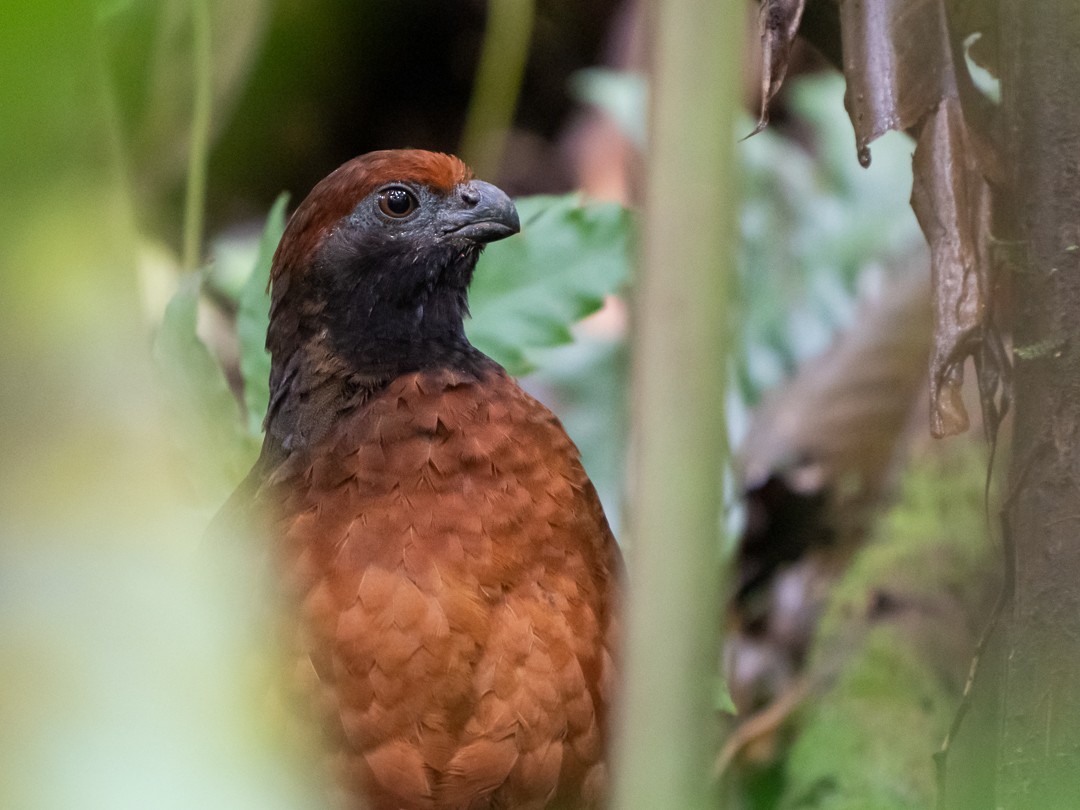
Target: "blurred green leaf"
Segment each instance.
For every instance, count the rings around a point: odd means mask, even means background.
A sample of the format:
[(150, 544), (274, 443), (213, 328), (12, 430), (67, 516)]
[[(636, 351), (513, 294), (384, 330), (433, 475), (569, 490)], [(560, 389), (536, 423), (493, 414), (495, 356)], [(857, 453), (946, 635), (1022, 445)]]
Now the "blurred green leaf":
[(252, 271), (241, 290), (237, 318), (237, 330), (240, 347), (240, 364), (249, 433), (256, 436), (261, 434), (263, 420), (269, 401), (270, 356), (265, 346), (269, 317), (270, 299), (268, 285), (273, 256), (286, 224), (285, 212), (289, 197), (288, 193), (281, 193), (272, 207), (259, 243), (257, 256)]
[(911, 140), (896, 132), (875, 142), (874, 163), (864, 170), (856, 160), (852, 133), (843, 106), (844, 82), (838, 75), (803, 77), (786, 88), (786, 103), (807, 126), (796, 140), (770, 128), (741, 143), (736, 153), (742, 168), (742, 196), (739, 289), (738, 332), (740, 347), (735, 360), (742, 396), (753, 405), (764, 391), (791, 375), (801, 362), (821, 353), (850, 321), (855, 308), (856, 284), (870, 270), (881, 272), (907, 258), (923, 241), (908, 203), (911, 180)]
[(99, 24), (107, 21), (126, 12), (134, 4), (135, 0), (98, 0), (95, 5), (96, 7), (96, 20)]
[(717, 679), (715, 686), (715, 706), (717, 711), (734, 716), (739, 714), (734, 702), (726, 680), (722, 677)]
[(601, 308), (605, 297), (616, 291), (629, 279), (631, 220), (628, 210), (614, 203), (583, 203), (578, 195), (528, 197), (517, 201), (523, 233), (488, 247), (478, 266), (470, 291), (471, 322), (466, 327), (473, 344), (505, 366), (513, 374), (522, 374), (533, 368), (532, 350), (570, 343), (570, 326)]
[(235, 232), (219, 235), (214, 238), (210, 249), (211, 259), (204, 273), (204, 292), (215, 298), (223, 298), (225, 302), (237, 307), (245, 284), (250, 277), (257, 257), (261, 235), (245, 231), (239, 233)]
[(171, 418), (174, 443), (184, 459), (190, 485), (199, 499), (216, 500), (243, 477), (257, 449), (240, 422), (238, 404), (229, 387), (220, 366), (196, 332), (201, 278), (194, 274), (185, 277), (168, 305), (154, 345), (154, 354)]
[(522, 381), (527, 390), (558, 413), (560, 420), (580, 450), (583, 463), (601, 499), (610, 525), (616, 537), (620, 537), (627, 437), (629, 430), (629, 404), (625, 395), (629, 360), (627, 343), (622, 337), (596, 336), (581, 328), (576, 330), (573, 344), (534, 352), (533, 358), (538, 366), (538, 371)]

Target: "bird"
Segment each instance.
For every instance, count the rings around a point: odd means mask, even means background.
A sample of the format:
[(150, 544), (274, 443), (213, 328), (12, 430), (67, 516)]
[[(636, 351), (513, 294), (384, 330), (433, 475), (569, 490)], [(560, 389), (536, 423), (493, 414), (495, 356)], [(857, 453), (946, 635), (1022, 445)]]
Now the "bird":
[(503, 368), (472, 345), (464, 332), (468, 287), (484, 246), (521, 230), (513, 200), (452, 155), (411, 149), (370, 152), (348, 161), (318, 183), (290, 217), (271, 264), (268, 348), (271, 356), (270, 397), (261, 456), (225, 508), (258, 515), (284, 609), (281, 624), (291, 687), (307, 721), (317, 728), (334, 806), (375, 810), (599, 810), (607, 805), (610, 741), (618, 681), (622, 557), (577, 449), (555, 415), (523, 390)]

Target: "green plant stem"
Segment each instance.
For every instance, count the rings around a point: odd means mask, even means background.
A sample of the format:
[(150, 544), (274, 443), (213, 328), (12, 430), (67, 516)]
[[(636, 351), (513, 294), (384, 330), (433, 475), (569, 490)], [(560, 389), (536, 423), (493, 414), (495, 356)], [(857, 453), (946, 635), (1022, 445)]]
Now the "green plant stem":
[(535, 13), (535, 0), (489, 0), (486, 26), (474, 86), (467, 113), (461, 146), (461, 155), (480, 176), (494, 177), (501, 164), (507, 137), (518, 101), (533, 28)]
[(118, 219), (133, 244), (137, 231), (137, 221), (131, 170), (116, 93), (109, 67), (100, 19), (93, 24), (90, 43), (101, 101), (102, 113), (108, 144), (110, 169), (117, 189)]
[(182, 266), (189, 271), (196, 269), (200, 264), (203, 234), (205, 198), (213, 97), (212, 76), (211, 26), (208, 0), (191, 0), (193, 35), (193, 62), (194, 98), (184, 220)]
[(616, 808), (697, 810), (717, 806), (709, 772), (718, 749), (715, 688), (720, 658), (722, 473), (727, 455), (724, 407), (729, 300), (736, 252), (733, 242), (737, 184), (733, 164), (734, 118), (739, 105), (739, 66), (745, 4), (738, 0), (663, 0), (651, 5), (650, 129), (641, 268), (635, 285), (632, 375), (633, 451), (629, 557), (630, 583), (620, 735), (616, 752)]

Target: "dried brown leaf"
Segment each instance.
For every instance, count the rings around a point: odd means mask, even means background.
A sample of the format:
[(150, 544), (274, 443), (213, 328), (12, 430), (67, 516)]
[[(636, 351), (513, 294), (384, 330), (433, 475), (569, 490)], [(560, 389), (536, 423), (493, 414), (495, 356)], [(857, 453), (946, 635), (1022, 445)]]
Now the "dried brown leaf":
[(939, 0), (889, 0), (885, 2), (851, 0), (840, 4), (844, 72), (847, 84), (845, 103), (855, 130), (859, 160), (864, 166), (870, 162), (869, 144), (890, 130), (908, 130), (917, 125), (948, 95), (955, 95), (955, 82), (943, 8)]
[[(966, 357), (976, 357), (985, 424), (992, 436), (1007, 398), (1007, 370), (1001, 366), (1003, 353), (990, 350), (997, 338), (989, 324), (991, 277), (989, 254), (990, 191), (986, 178), (994, 174), (993, 150), (971, 130), (962, 105), (958, 77), (968, 84), (965, 64), (958, 65), (945, 0), (851, 0), (840, 5), (848, 108), (855, 130), (860, 162), (869, 163), (869, 143), (891, 129), (907, 130), (916, 137), (912, 205), (931, 250), (934, 291), (934, 346), (931, 356), (931, 433), (938, 438), (965, 431), (970, 423), (960, 393)], [(953, 0), (949, 10), (967, 27), (983, 24), (976, 8), (965, 0)]]
[(786, 75), (795, 37), (798, 31), (806, 0), (765, 0), (761, 12), (762, 67), (761, 82), (761, 104), (758, 121), (750, 136), (763, 130), (768, 123), (768, 107), (780, 88)]
[[(931, 358), (931, 432), (938, 437), (963, 432), (970, 422), (960, 394), (965, 358), (975, 356), (985, 420), (991, 436), (1009, 397), (1007, 363), (990, 323), (991, 269), (989, 259), (990, 190), (986, 180), (999, 174), (993, 146), (973, 132), (964, 117), (958, 75), (967, 89), (966, 65), (956, 63), (958, 51), (952, 38), (988, 32), (992, 18), (979, 0), (846, 0), (838, 4), (846, 85), (845, 103), (854, 128), (859, 161), (865, 166), (870, 162), (870, 143), (890, 130), (907, 131), (917, 137), (912, 205), (931, 249), (934, 296), (934, 346)], [(806, 0), (769, 0), (764, 5), (762, 31), (763, 50), (762, 109), (756, 132), (766, 124), (768, 104), (781, 84)]]
[(931, 249), (931, 273), (933, 282), (935, 343), (931, 356), (931, 433), (937, 438), (966, 431), (969, 420), (960, 396), (965, 358), (976, 351), (987, 324), (990, 285), (989, 232), (990, 191), (976, 160), (976, 150), (971, 141), (958, 101), (952, 97), (942, 102), (921, 129), (915, 150), (912, 206)]

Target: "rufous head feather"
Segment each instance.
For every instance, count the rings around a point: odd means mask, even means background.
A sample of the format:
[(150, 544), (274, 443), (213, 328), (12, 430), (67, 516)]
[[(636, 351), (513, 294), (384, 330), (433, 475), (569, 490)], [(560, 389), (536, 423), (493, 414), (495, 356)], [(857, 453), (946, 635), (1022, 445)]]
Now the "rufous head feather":
[(351, 212), (358, 202), (387, 182), (415, 182), (447, 194), (457, 186), (474, 178), (471, 169), (456, 156), (420, 150), (384, 150), (364, 154), (342, 165), (317, 184), (292, 216), (273, 259), (271, 281), (276, 280), (281, 274), (303, 269), (315, 254), (335, 224)]

